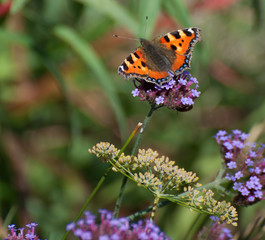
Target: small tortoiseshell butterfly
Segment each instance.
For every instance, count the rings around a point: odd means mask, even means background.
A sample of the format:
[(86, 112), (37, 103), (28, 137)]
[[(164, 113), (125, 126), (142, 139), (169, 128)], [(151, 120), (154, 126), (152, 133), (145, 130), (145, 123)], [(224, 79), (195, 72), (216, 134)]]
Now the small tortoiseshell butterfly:
[(162, 36), (156, 38), (151, 41), (141, 38), (140, 39), (141, 47), (139, 47), (125, 59), (118, 69), (118, 73), (126, 78), (126, 79), (136, 77), (155, 84), (159, 86), (171, 80), (172, 76), (180, 74), (186, 69), (190, 68), (190, 64), (192, 56), (192, 51), (195, 44), (201, 39), (200, 34), (200, 29), (196, 28), (188, 28), (168, 33)]

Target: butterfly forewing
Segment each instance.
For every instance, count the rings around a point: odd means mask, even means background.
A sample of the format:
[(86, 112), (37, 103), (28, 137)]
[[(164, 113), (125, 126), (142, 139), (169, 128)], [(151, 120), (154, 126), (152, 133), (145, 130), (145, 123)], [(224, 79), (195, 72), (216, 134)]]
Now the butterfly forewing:
[(185, 69), (190, 68), (190, 64), (192, 56), (192, 51), (195, 44), (201, 39), (200, 36), (200, 29), (196, 28), (188, 28), (186, 29), (178, 30), (174, 32), (169, 33), (160, 38), (160, 43), (175, 52), (175, 57), (176, 57), (172, 65), (172, 69), (175, 74), (177, 75), (183, 72)]
[(143, 78), (147, 76), (148, 74), (148, 68), (146, 62), (145, 54), (144, 53), (142, 47), (138, 47), (137, 49), (128, 56), (120, 66), (118, 70), (118, 73), (128, 78), (133, 77), (139, 77)]
[(169, 33), (160, 38), (160, 43), (167, 47), (167, 48), (172, 50), (178, 55), (186, 55), (190, 54), (193, 49), (193, 47), (200, 39), (200, 30), (197, 28), (189, 28), (187, 29), (177, 30), (177, 31)]
[(122, 75), (127, 78), (137, 77), (156, 84), (162, 84), (160, 83), (163, 79), (164, 83), (169, 77), (167, 72), (157, 71), (151, 69), (147, 66), (145, 54), (142, 48), (143, 47), (140, 47), (136, 49), (136, 51), (131, 53), (124, 61), (121, 65), (118, 70), (118, 73)]

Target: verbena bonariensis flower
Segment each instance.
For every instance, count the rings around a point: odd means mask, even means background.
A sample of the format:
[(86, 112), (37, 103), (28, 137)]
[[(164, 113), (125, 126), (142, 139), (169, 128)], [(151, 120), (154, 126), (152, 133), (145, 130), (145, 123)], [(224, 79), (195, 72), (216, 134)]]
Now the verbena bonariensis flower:
[(96, 220), (96, 216), (92, 214), (88, 211), (85, 212), (85, 219), (81, 219), (76, 223), (71, 223), (67, 225), (66, 230), (68, 231), (72, 231), (75, 236), (82, 240), (133, 240), (137, 239), (142, 240), (169, 240), (170, 238), (165, 235), (160, 229), (148, 220), (143, 221), (141, 220), (136, 223), (130, 222), (128, 218), (120, 218), (114, 219), (112, 213), (106, 210), (99, 210), (100, 216), (100, 224)]
[(215, 217), (211, 217), (212, 221), (213, 221), (210, 227), (204, 227), (200, 232), (198, 236), (198, 240), (231, 240), (233, 237), (230, 229), (225, 226), (226, 225), (225, 223), (219, 224), (219, 219)]
[[(197, 89), (199, 87), (198, 82), (196, 78), (191, 76), (186, 70), (181, 74), (173, 77), (172, 80), (164, 84), (160, 87), (152, 83), (147, 82), (142, 79), (135, 79), (134, 82), (135, 88), (132, 92), (133, 97), (139, 97), (141, 101), (147, 101), (151, 104), (160, 107), (165, 106), (173, 110), (183, 111), (187, 111), (192, 109), (194, 104), (194, 100), (199, 97), (200, 93)], [(194, 88), (190, 87), (195, 84)]]
[(157, 198), (163, 198), (182, 205), (194, 210), (218, 216), (220, 218), (220, 222), (225, 221), (234, 225), (236, 225), (237, 215), (236, 209), (229, 203), (217, 201), (213, 198), (214, 194), (211, 190), (201, 188), (201, 184), (197, 183), (198, 179), (195, 173), (186, 171), (186, 170), (177, 166), (174, 161), (169, 160), (169, 158), (165, 156), (159, 156), (158, 152), (151, 149), (146, 150), (142, 149), (139, 150), (137, 156), (126, 155), (118, 150), (114, 145), (105, 142), (101, 142), (89, 149), (90, 153), (94, 154), (102, 160), (110, 162), (113, 166), (113, 170), (118, 171), (137, 183), (138, 186), (143, 186), (153, 194)]
[(233, 130), (231, 135), (224, 131), (220, 130), (216, 135), (216, 139), (221, 148), (222, 157), (227, 169), (226, 175), (226, 179), (233, 181), (233, 189), (237, 192), (237, 196), (234, 198), (234, 202), (240, 205), (250, 205), (259, 201), (265, 199), (265, 159), (263, 155), (264, 153), (265, 145), (261, 144), (259, 145), (256, 143), (246, 143), (249, 135), (239, 130)]
[(39, 240), (39, 238), (35, 233), (35, 227), (39, 224), (33, 223), (31, 223), (26, 225), (27, 229), (28, 228), (26, 232), (25, 229), (26, 228), (16, 228), (15, 224), (9, 225), (8, 228), (10, 232), (10, 234), (8, 234), (8, 238), (5, 240)]

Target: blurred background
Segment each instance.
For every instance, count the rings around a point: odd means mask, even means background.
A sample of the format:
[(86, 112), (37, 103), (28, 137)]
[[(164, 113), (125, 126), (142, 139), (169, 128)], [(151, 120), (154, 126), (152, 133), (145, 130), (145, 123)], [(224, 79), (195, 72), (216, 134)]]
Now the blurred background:
[[(178, 165), (198, 174), (201, 183), (206, 183), (214, 179), (221, 165), (220, 151), (213, 137), (219, 129), (231, 130), (238, 129), (251, 133), (256, 142), (264, 142), (265, 108), (265, 54), (264, 1), (257, 0), (84, 0), (1, 0), (0, 5), (0, 221), (0, 230), (3, 237), (6, 233), (6, 224), (15, 223), (21, 227), (30, 222), (39, 223), (40, 238), (59, 239), (64, 234), (66, 224), (73, 220), (108, 166), (89, 154), (88, 149), (100, 141), (108, 141), (120, 148), (139, 121), (143, 121), (149, 110), (149, 104), (131, 96), (131, 92), (134, 88), (132, 80), (126, 81), (117, 74), (117, 68), (128, 54), (140, 44), (136, 41), (118, 38), (114, 38), (113, 34), (136, 38), (142, 37), (150, 39), (161, 34), (187, 27), (199, 27), (202, 31), (202, 41), (195, 46), (190, 73), (200, 81), (201, 96), (195, 102), (194, 108), (190, 112), (181, 113), (163, 108), (156, 111), (144, 136), (141, 148), (152, 148), (176, 161)], [(173, 204), (157, 211), (156, 222), (172, 239), (182, 239), (198, 215)], [(112, 172), (89, 206), (89, 210), (96, 214), (98, 208), (113, 209), (121, 185), (122, 175)], [(119, 216), (126, 216), (148, 206), (152, 200), (152, 195), (129, 182)], [(239, 210), (239, 229), (245, 229), (248, 223), (259, 214), (264, 215), (264, 202)], [(126, 149), (128, 154), (133, 144)]]

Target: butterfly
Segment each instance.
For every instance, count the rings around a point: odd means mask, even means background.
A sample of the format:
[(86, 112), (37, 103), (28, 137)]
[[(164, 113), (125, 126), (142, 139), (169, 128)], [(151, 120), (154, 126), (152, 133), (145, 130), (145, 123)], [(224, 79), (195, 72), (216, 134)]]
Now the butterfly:
[(187, 28), (185, 29), (179, 30), (165, 34), (150, 41), (140, 38), (141, 47), (139, 47), (127, 57), (119, 67), (118, 69), (118, 73), (127, 79), (136, 77), (155, 84), (159, 86), (171, 80), (173, 76), (181, 74), (186, 69), (191, 67), (190, 63), (191, 61), (193, 48), (196, 43), (201, 40), (200, 29), (196, 28)]

